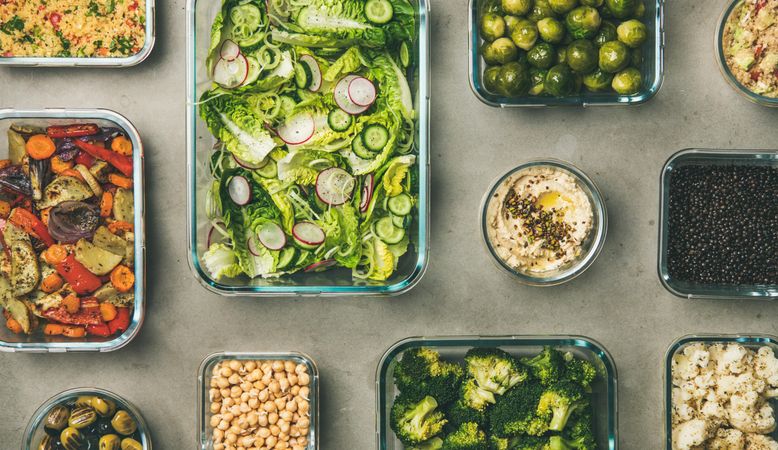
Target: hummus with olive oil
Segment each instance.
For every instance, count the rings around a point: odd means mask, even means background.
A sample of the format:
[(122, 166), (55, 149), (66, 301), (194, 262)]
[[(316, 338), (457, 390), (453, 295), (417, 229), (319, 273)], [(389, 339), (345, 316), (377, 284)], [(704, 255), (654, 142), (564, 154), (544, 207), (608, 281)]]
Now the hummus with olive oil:
[(538, 274), (558, 269), (575, 260), (581, 253), (584, 242), (592, 229), (593, 209), (589, 198), (570, 174), (562, 170), (550, 167), (533, 167), (512, 174), (499, 185), (488, 204), (486, 222), (488, 239), (496, 255), (509, 266), (521, 272)]

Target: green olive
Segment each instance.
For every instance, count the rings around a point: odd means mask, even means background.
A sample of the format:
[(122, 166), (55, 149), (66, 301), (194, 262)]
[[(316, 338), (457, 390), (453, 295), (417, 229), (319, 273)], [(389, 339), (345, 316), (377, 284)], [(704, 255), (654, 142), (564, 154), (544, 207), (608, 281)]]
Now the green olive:
[(617, 27), (613, 23), (609, 21), (602, 21), (601, 27), (596, 34), (593, 39), (593, 41), (597, 47), (602, 47), (605, 43), (610, 41), (614, 41), (618, 39), (617, 31)]
[(531, 87), (528, 91), (529, 95), (535, 96), (542, 95), (545, 91), (544, 87), (545, 79), (547, 75), (548, 71), (542, 69), (532, 68), (531, 70), (530, 68)]
[(537, 26), (540, 37), (546, 42), (555, 44), (561, 42), (565, 36), (565, 29), (561, 22), (552, 17), (547, 17), (537, 21)]
[(104, 417), (108, 417), (113, 416), (116, 410), (116, 406), (114, 402), (108, 399), (100, 397), (94, 397), (92, 401), (92, 407), (100, 416)]
[(484, 40), (491, 42), (503, 36), (506, 30), (506, 25), (504, 19), (499, 15), (492, 13), (485, 13), (481, 19), (481, 35)]
[(575, 90), (575, 76), (568, 66), (563, 64), (559, 64), (549, 69), (544, 85), (546, 91), (551, 95), (558, 97), (569, 95)]
[(61, 432), (60, 439), (62, 446), (65, 450), (81, 450), (81, 448), (85, 446), (86, 442), (85, 438), (79, 431), (79, 430), (73, 427), (67, 427)]
[(577, 6), (578, 0), (549, 0), (549, 4), (551, 8), (555, 13), (560, 14), (566, 14)]
[(590, 41), (584, 39), (580, 39), (573, 42), (567, 47), (566, 57), (566, 64), (576, 72), (583, 74), (588, 73), (595, 69), (598, 63), (598, 53), (594, 44)]
[(548, 0), (536, 0), (531, 12), (527, 17), (529, 19), (534, 22), (538, 22), (542, 19), (550, 17), (554, 17), (555, 14), (550, 5)]
[(531, 10), (532, 6), (532, 0), (502, 0), (501, 4), (503, 11), (507, 14), (522, 16), (526, 14)]
[(68, 424), (68, 419), (70, 415), (70, 409), (63, 405), (55, 405), (49, 412), (46, 417), (44, 424), (44, 428), (57, 432), (61, 432)]
[(624, 44), (619, 41), (611, 41), (604, 44), (599, 51), (599, 67), (603, 70), (610, 73), (615, 73), (624, 69), (629, 63), (629, 49)]
[(42, 438), (36, 450), (56, 450), (56, 443), (54, 438), (51, 435), (47, 434)]
[(499, 66), (492, 66), (485, 69), (483, 75), (483, 85), (485, 89), (489, 92), (494, 93), (498, 93), (498, 82), (497, 82), (501, 67)]
[(607, 5), (608, 10), (612, 13), (614, 17), (621, 19), (626, 19), (630, 17), (634, 14), (637, 7), (637, 0), (606, 0), (605, 4)]
[(548, 69), (556, 63), (556, 52), (550, 44), (542, 42), (534, 46), (527, 54), (528, 62), (531, 66), (540, 69)]
[(113, 434), (109, 434), (101, 437), (99, 441), (99, 450), (121, 450), (121, 441), (118, 435)]
[(126, 438), (122, 440), (121, 445), (121, 450), (143, 450), (143, 447), (141, 443), (133, 439), (129, 438)]
[(87, 427), (94, 423), (97, 419), (97, 415), (94, 409), (90, 406), (76, 406), (76, 408), (72, 411), (68, 421), (68, 425), (77, 429), (82, 429)]
[(612, 88), (618, 93), (622, 95), (631, 95), (635, 94), (640, 90), (642, 83), (642, 76), (639, 70), (635, 68), (628, 68), (616, 74), (613, 79), (612, 84)]
[(511, 39), (507, 38), (499, 38), (493, 42), (485, 44), (482, 48), (482, 54), (485, 62), (490, 65), (497, 65), (504, 64), (517, 59), (518, 54), (518, 50)]
[(527, 51), (531, 49), (535, 44), (538, 38), (538, 29), (535, 23), (526, 19), (522, 19), (511, 31), (511, 38), (516, 46)]
[(590, 39), (594, 37), (599, 29), (602, 21), (598, 10), (590, 6), (579, 6), (566, 15), (566, 26), (571, 36), (577, 39)]
[(528, 68), (524, 65), (517, 62), (513, 62), (505, 65), (501, 68), (497, 81), (498, 92), (503, 95), (509, 97), (516, 97), (526, 94), (530, 86), (530, 78)]
[(76, 399), (75, 406), (79, 407), (90, 406), (91, 406), (93, 398), (95, 397), (92, 396), (81, 396)]
[(637, 48), (641, 46), (646, 42), (648, 35), (648, 31), (646, 25), (635, 19), (622, 22), (617, 28), (618, 40), (620, 41), (629, 47), (633, 48)]
[(137, 425), (135, 421), (126, 411), (120, 410), (115, 415), (111, 421), (111, 425), (112, 425), (115, 431), (122, 435), (128, 436), (134, 433), (137, 429)]
[(589, 91), (596, 92), (600, 92), (608, 90), (611, 86), (611, 83), (613, 79), (613, 74), (605, 72), (598, 68), (592, 72), (583, 76), (582, 83)]

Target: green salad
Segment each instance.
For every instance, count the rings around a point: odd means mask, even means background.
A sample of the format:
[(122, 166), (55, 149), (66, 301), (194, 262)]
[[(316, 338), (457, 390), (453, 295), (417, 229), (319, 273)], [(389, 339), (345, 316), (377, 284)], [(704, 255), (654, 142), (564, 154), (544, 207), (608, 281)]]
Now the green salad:
[(408, 251), (417, 199), (416, 117), (413, 95), (406, 77), (411, 62), (415, 31), (415, 10), (408, 0), (225, 0), (213, 23), (207, 69), (213, 84), (199, 99), (200, 115), (217, 141), (209, 162), (213, 181), (206, 200), (207, 213), (212, 225), (202, 262), (215, 280), (224, 277), (279, 277), (300, 271), (315, 272), (335, 267), (351, 269), (355, 279), (386, 280), (395, 272), (400, 257)]

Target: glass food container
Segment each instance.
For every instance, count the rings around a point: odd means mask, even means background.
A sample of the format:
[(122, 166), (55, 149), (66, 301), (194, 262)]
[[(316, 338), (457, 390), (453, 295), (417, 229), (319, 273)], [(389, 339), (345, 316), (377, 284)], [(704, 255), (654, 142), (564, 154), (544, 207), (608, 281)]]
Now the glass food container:
[(214, 367), (221, 362), (227, 360), (279, 360), (284, 361), (289, 360), (297, 364), (306, 364), (310, 377), (310, 426), (308, 450), (319, 450), (319, 431), (320, 427), (319, 412), (319, 373), (317, 365), (308, 355), (297, 352), (268, 352), (258, 353), (236, 352), (222, 352), (209, 355), (202, 362), (198, 371), (198, 403), (197, 418), (198, 424), (197, 449), (202, 450), (213, 450), (212, 431), (210, 425), (211, 413), (209, 407), (211, 402), (209, 397), (210, 381)]
[(751, 101), (760, 105), (770, 107), (778, 107), (778, 98), (771, 98), (753, 92), (741, 84), (732, 73), (726, 62), (725, 52), (723, 47), (724, 35), (730, 16), (744, 4), (744, 0), (734, 0), (726, 6), (720, 17), (716, 30), (714, 42), (715, 47), (714, 49), (719, 68), (724, 78), (733, 89)]
[(202, 263), (202, 256), (205, 252), (211, 224), (205, 213), (205, 198), (212, 181), (207, 168), (208, 158), (215, 141), (198, 115), (197, 99), (210, 85), (205, 66), (212, 22), (221, 7), (220, 3), (201, 0), (188, 0), (187, 5), (187, 66), (187, 145), (188, 233), (189, 263), (194, 275), (203, 286), (216, 293), (229, 296), (336, 296), (359, 295), (398, 295), (415, 286), (424, 274), (428, 263), (430, 198), (429, 191), (429, 28), (429, 0), (410, 0), (417, 8), (417, 39), (414, 45), (409, 80), (414, 96), (418, 120), (417, 132), (418, 158), (416, 167), (419, 190), (417, 203), (418, 217), (414, 219), (409, 250), (400, 260), (396, 271), (389, 279), (382, 282), (353, 279), (350, 270), (340, 269), (317, 273), (299, 273), (289, 277), (265, 279), (261, 278), (250, 279), (246, 277), (216, 280), (211, 278)]
[[(673, 450), (672, 441), (672, 358), (690, 344), (703, 343), (709, 345), (720, 343), (726, 344), (735, 343), (754, 350), (764, 346), (772, 348), (775, 353), (778, 354), (778, 338), (768, 335), (752, 335), (746, 334), (742, 335), (736, 334), (702, 334), (683, 336), (671, 344), (666, 353), (664, 373), (665, 430), (665, 450)], [(774, 439), (778, 439), (778, 429), (769, 435)], [(773, 400), (773, 407), (777, 406)]]
[[(604, 245), (607, 233), (608, 223), (607, 210), (604, 199), (597, 186), (588, 176), (575, 166), (568, 162), (552, 159), (534, 160), (520, 165), (496, 179), (486, 193), (482, 201), (480, 223), (482, 238), (489, 253), (499, 267), (522, 283), (533, 286), (553, 286), (567, 282), (577, 277), (592, 265), (600, 253)], [(566, 173), (576, 180), (578, 185), (586, 193), (593, 210), (593, 222), (591, 231), (583, 243), (581, 253), (577, 260), (558, 269), (547, 272), (535, 274), (528, 274), (510, 266), (497, 255), (488, 236), (488, 211), (491, 200), (504, 181), (514, 174), (533, 167), (547, 167), (560, 170)]]
[(686, 149), (675, 154), (666, 162), (662, 170), (660, 184), (660, 199), (658, 272), (661, 282), (668, 291), (679, 297), (716, 299), (725, 298), (778, 298), (778, 285), (745, 285), (741, 286), (717, 284), (704, 284), (692, 283), (676, 279), (671, 276), (668, 269), (668, 244), (670, 179), (674, 170), (685, 165), (752, 165), (778, 167), (778, 152), (769, 150), (722, 150), (700, 149)]
[(128, 329), (119, 336), (105, 338), (94, 336), (78, 339), (67, 338), (62, 336), (45, 336), (40, 330), (30, 335), (15, 335), (5, 327), (0, 327), (0, 352), (48, 352), (99, 351), (104, 352), (117, 350), (128, 344), (139, 332), (145, 316), (145, 260), (144, 165), (143, 148), (140, 136), (136, 128), (124, 117), (112, 111), (103, 109), (60, 109), (26, 110), (0, 109), (0, 158), (6, 158), (8, 153), (8, 140), (6, 131), (12, 123), (26, 124), (44, 127), (52, 125), (80, 122), (91, 122), (101, 126), (117, 127), (123, 129), (133, 145), (133, 176), (135, 249), (135, 285), (134, 290), (135, 306)]
[(118, 410), (125, 410), (135, 419), (143, 446), (143, 450), (152, 450), (152, 442), (150, 430), (137, 407), (122, 397), (109, 391), (97, 388), (75, 388), (60, 393), (51, 398), (38, 408), (30, 420), (24, 433), (24, 437), (22, 441), (21, 450), (36, 450), (39, 442), (45, 436), (44, 423), (46, 416), (51, 408), (56, 405), (83, 396), (99, 396), (107, 398), (114, 401)]
[(34, 57), (26, 56), (0, 57), (0, 66), (43, 67), (88, 67), (121, 68), (134, 66), (146, 60), (151, 53), (155, 44), (156, 38), (155, 9), (155, 0), (146, 0), (145, 21), (145, 40), (144, 45), (136, 54), (125, 57)]
[(613, 359), (604, 347), (590, 338), (579, 336), (443, 336), (439, 337), (413, 337), (402, 340), (388, 349), (379, 362), (376, 374), (376, 402), (377, 450), (401, 450), (405, 448), (390, 428), (389, 417), (394, 398), (398, 393), (393, 380), (394, 369), (403, 352), (409, 349), (423, 347), (435, 349), (447, 360), (462, 362), (467, 351), (474, 347), (498, 347), (517, 357), (533, 356), (541, 352), (544, 346), (551, 346), (565, 352), (570, 351), (577, 357), (585, 359), (593, 363), (598, 370), (598, 378), (592, 385), (595, 428), (598, 448), (613, 450), (618, 449), (618, 419), (617, 370)]
[(643, 84), (639, 92), (632, 95), (622, 95), (612, 92), (592, 93), (582, 88), (581, 93), (565, 97), (535, 96), (527, 95), (516, 97), (506, 97), (488, 92), (484, 87), (482, 77), (486, 65), (478, 52), (483, 41), (479, 35), (478, 29), (480, 4), (485, 0), (469, 0), (469, 77), (471, 89), (477, 98), (487, 105), (495, 107), (591, 106), (635, 105), (644, 103), (652, 98), (659, 90), (662, 84), (664, 75), (664, 56), (665, 42), (664, 19), (664, 0), (645, 1), (646, 11), (643, 21), (648, 26), (649, 38), (642, 48), (644, 57), (641, 69)]

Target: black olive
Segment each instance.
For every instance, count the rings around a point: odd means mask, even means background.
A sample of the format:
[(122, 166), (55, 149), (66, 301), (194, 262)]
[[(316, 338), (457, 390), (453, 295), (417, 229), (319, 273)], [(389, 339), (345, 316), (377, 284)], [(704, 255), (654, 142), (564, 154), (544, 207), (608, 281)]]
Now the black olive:
[(97, 432), (99, 435), (103, 435), (112, 433), (113, 430), (110, 419), (102, 419), (96, 424), (97, 428)]

